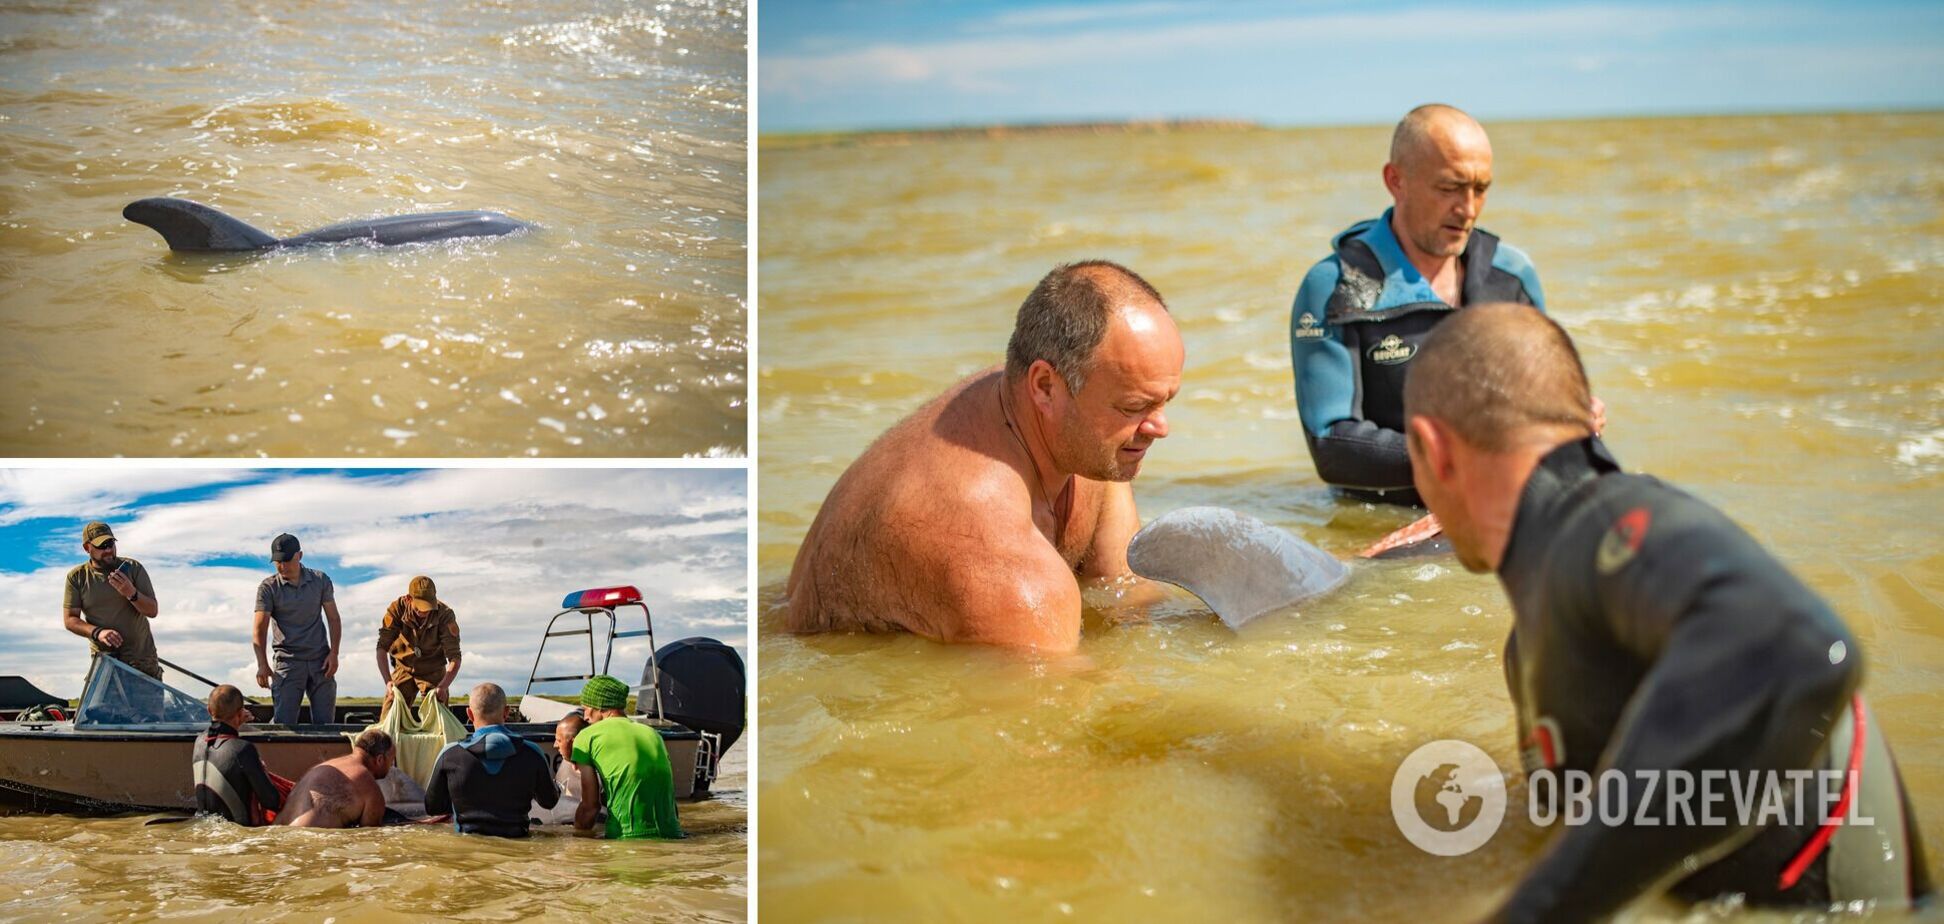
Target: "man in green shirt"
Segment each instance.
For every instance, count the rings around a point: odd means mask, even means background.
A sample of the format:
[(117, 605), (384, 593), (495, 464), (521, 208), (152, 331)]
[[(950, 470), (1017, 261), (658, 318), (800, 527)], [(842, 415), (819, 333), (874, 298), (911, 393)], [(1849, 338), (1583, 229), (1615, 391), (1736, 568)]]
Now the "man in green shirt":
[(580, 770), (583, 799), (575, 814), (575, 827), (590, 830), (604, 804), (607, 810), (606, 837), (611, 839), (678, 838), (682, 835), (674, 795), (673, 776), (665, 746), (657, 730), (631, 720), (624, 713), (628, 689), (621, 680), (603, 674), (588, 680), (580, 699), (589, 724), (574, 737), (570, 759)]

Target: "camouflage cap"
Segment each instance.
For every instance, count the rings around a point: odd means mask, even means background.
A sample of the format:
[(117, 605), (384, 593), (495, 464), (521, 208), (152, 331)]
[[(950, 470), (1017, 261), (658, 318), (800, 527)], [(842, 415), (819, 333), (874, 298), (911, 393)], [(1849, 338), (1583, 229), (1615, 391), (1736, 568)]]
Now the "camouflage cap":
[(421, 575), (410, 579), (408, 594), (410, 598), (436, 605), (438, 601), (434, 582), (429, 576)]
[(621, 709), (625, 707), (628, 691), (627, 685), (619, 679), (606, 675), (598, 675), (587, 681), (580, 698), (581, 705), (592, 708), (609, 709)]
[(111, 529), (104, 521), (91, 521), (84, 526), (83, 535), (84, 542), (96, 548), (103, 548), (115, 539)]

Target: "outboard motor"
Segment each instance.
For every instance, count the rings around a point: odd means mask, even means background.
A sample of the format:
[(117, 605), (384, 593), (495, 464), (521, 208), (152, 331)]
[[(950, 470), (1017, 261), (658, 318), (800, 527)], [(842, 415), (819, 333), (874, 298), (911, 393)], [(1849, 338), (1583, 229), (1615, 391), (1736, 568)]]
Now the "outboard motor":
[(746, 725), (746, 675), (743, 661), (732, 647), (709, 637), (693, 637), (672, 642), (658, 650), (651, 665), (644, 668), (643, 687), (655, 682), (654, 665), (660, 666), (658, 689), (663, 717), (704, 734), (709, 752), (706, 769), (698, 768), (697, 790), (702, 792), (715, 777), (716, 762), (739, 738)]

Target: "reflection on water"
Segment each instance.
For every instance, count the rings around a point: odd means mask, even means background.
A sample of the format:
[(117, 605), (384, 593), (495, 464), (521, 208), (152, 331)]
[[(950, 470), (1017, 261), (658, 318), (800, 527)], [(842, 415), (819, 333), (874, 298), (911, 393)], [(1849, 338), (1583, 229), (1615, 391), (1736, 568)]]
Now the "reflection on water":
[[(823, 493), (877, 433), (959, 376), (996, 361), (1024, 293), (1056, 261), (1099, 256), (1129, 263), (1166, 294), (1188, 341), (1183, 391), (1135, 489), (1145, 515), (1199, 503), (1238, 508), (1347, 557), (1414, 514), (1334, 498), (1315, 477), (1298, 431), (1287, 348), (1289, 300), (1332, 234), (1381, 210), (1386, 128), (1046, 138), (763, 151), (761, 540), (762, 902), (766, 919), (799, 920), (818, 912), (870, 919), (1466, 919), (1484, 915), (1535, 856), (1543, 838), (1520, 819), (1465, 859), (1435, 860), (1407, 844), (1390, 820), (1387, 794), (1396, 765), (1420, 743), (1449, 736), (1479, 743), (1505, 768), (1517, 767), (1513, 719), (1499, 657), (1511, 614), (1494, 579), (1464, 573), (1450, 557), (1358, 563), (1344, 589), (1298, 614), (1265, 617), (1232, 634), (1189, 597), (1176, 598), (1152, 621), (1126, 621), (1094, 606), (1077, 656), (1044, 662), (896, 637), (793, 637), (781, 632), (781, 584)], [(1944, 504), (1944, 335), (1931, 317), (1944, 294), (1944, 115), (1614, 121), (1493, 125), (1496, 182), (1482, 224), (1533, 255), (1554, 312), (1576, 337), (1610, 415), (1609, 444), (1628, 467), (1662, 476), (1725, 508), (1832, 602), (1865, 646), (1872, 700), (1896, 748), (1920, 824), (1934, 845), (1944, 832), (1944, 560), (1935, 522)], [(1673, 904), (1647, 903), (1650, 920), (1681, 914)]]
[[(746, 26), (743, 0), (680, 0), (647, 8), (624, 2), (293, 3), (254, 7), (167, 1), (0, 8), (0, 415), (0, 453), (13, 456), (162, 455), (564, 455), (653, 456), (741, 453), (746, 439)], [(315, 248), (252, 256), (171, 254), (156, 233), (121, 218), (126, 202), (164, 194), (200, 200), (281, 238), (343, 220), (477, 207), (537, 224), (532, 233), (389, 248)]]
[(422, 920), (432, 918), (575, 921), (741, 921), (746, 919), (747, 817), (746, 743), (726, 754), (714, 798), (678, 806), (687, 838), (680, 841), (605, 841), (550, 827), (523, 841), (459, 835), (442, 825), (344, 831), (240, 827), (211, 819), (146, 827), (147, 816), (94, 819), (47, 816), (0, 816), (0, 919), (13, 921), (186, 918), (223, 919), (295, 916), (308, 920)]

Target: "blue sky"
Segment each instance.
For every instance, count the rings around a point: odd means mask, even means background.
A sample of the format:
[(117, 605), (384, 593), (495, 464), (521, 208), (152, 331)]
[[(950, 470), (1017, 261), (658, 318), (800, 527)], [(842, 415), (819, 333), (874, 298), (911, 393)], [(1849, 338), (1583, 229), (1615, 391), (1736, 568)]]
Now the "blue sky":
[[(81, 525), (97, 517), (113, 524), (122, 552), (147, 567), (163, 610), (152, 624), (161, 656), (257, 695), (249, 637), (256, 584), (271, 573), (268, 544), (279, 531), (299, 535), (308, 565), (332, 575), (345, 628), (339, 690), (346, 696), (380, 693), (374, 642), (383, 611), (416, 573), (430, 574), (459, 617), (465, 656), (459, 687), (490, 679), (520, 693), (546, 622), (569, 591), (618, 584), (638, 585), (651, 605), (658, 644), (702, 634), (744, 649), (748, 608), (746, 474), (740, 469), (682, 470), (570, 469), (309, 470), (153, 469), (125, 463), (111, 469), (0, 469), (0, 674), (21, 674), (57, 696), (76, 696), (88, 662), (86, 641), (62, 629), (59, 608), (62, 578), (85, 557), (79, 547)], [(613, 670), (633, 682), (648, 654), (643, 641), (618, 646)], [(581, 673), (549, 652), (542, 674)]]
[(1224, 117), (1284, 125), (1389, 123), (1416, 103), (1435, 100), (1456, 104), (1487, 120), (1605, 115), (1944, 107), (1944, 5), (1930, 1), (1644, 3), (1554, 2), (1451, 3), (1238, 0), (1222, 3), (1127, 0), (1043, 2), (932, 2), (928, 0), (774, 0), (759, 7), (759, 126), (765, 132), (1091, 119)]

